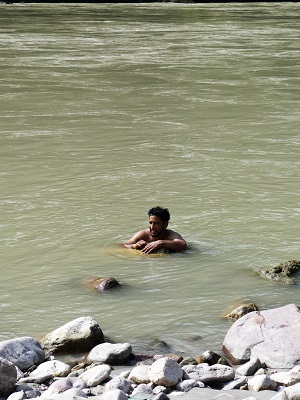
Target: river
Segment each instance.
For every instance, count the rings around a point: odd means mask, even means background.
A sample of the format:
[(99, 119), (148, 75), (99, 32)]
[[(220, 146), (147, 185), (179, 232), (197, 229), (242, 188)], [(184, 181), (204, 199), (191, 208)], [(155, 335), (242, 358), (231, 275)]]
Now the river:
[[(224, 337), (231, 323), (223, 316), (242, 302), (253, 302), (261, 309), (274, 308), (299, 301), (299, 285), (285, 286), (260, 277), (257, 270), (288, 260), (299, 259), (300, 171), (299, 98), (299, 9), (296, 2), (186, 4), (166, 3), (107, 4), (53, 3), (0, 5), (1, 62), (0, 77), (0, 154), (0, 229), (1, 263), (0, 298), (0, 341), (22, 336), (42, 337), (48, 332), (80, 316), (93, 316), (109, 341), (132, 343), (135, 352), (176, 352), (195, 356), (208, 349), (219, 351)], [(148, 209), (157, 205), (167, 207), (171, 214), (170, 228), (180, 233), (189, 244), (188, 252), (166, 256), (141, 256), (117, 246), (139, 230), (147, 227)], [(122, 284), (121, 289), (103, 293), (88, 290), (83, 282), (91, 276), (112, 276)]]

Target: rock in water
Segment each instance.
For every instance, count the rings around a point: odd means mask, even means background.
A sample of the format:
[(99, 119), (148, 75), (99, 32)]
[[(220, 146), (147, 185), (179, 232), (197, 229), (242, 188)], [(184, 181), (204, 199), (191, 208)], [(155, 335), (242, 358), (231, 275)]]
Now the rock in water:
[(260, 275), (269, 279), (280, 282), (280, 283), (289, 284), (293, 284), (297, 282), (296, 278), (293, 275), (300, 271), (300, 261), (295, 260), (291, 260), (289, 261), (283, 262), (275, 266), (269, 267), (260, 271)]
[(103, 292), (111, 289), (117, 286), (120, 286), (119, 282), (114, 278), (112, 277), (90, 277), (84, 281), (84, 285), (89, 288), (91, 289), (95, 289), (101, 292)]
[(227, 317), (227, 318), (234, 321), (249, 313), (253, 311), (258, 311), (258, 309), (255, 304), (251, 303), (247, 304), (244, 304), (238, 307), (225, 316)]

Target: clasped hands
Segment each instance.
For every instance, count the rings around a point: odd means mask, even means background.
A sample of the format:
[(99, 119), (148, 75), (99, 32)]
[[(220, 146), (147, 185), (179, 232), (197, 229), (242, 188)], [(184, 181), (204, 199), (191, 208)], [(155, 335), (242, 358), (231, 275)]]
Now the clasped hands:
[(137, 250), (141, 250), (142, 253), (147, 254), (148, 254), (160, 248), (161, 246), (161, 241), (159, 240), (153, 242), (147, 243), (146, 241), (142, 240), (141, 240), (132, 246), (132, 248)]

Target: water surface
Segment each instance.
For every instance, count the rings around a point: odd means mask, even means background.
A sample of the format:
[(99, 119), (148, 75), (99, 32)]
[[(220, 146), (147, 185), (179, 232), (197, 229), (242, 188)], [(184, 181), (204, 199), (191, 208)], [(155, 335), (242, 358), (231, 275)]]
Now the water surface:
[[(283, 286), (261, 278), (256, 272), (260, 268), (299, 257), (299, 143), (299, 12), (295, 3), (267, 3), (198, 4), (190, 5), (165, 3), (131, 4), (21, 4), (0, 6), (0, 115), (1, 121), (0, 144), (0, 216), (1, 273), (0, 290), (0, 340), (26, 335), (38, 338), (76, 317), (88, 315), (95, 317), (109, 340), (132, 343), (136, 351), (165, 351), (158, 339), (170, 346), (169, 350), (195, 355), (207, 349), (219, 350), (230, 323), (222, 317), (240, 302), (252, 301), (261, 309), (281, 306), (298, 301), (298, 286)], [(171, 214), (170, 228), (179, 231), (189, 244), (189, 252), (164, 257), (137, 256), (116, 246), (147, 225), (147, 210), (156, 205), (168, 207)], [(103, 294), (87, 290), (82, 283), (88, 276), (114, 276), (122, 285), (122, 289)]]

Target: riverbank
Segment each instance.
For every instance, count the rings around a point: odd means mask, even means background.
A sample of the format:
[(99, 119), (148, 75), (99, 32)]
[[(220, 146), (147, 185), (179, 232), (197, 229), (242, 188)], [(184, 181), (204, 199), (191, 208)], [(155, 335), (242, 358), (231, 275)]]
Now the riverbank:
[[(175, 354), (136, 355), (130, 343), (106, 343), (102, 330), (95, 319), (91, 317), (80, 317), (49, 333), (39, 341), (31, 337), (23, 337), (0, 342), (0, 397), (11, 400), (21, 400), (28, 398), (55, 400), (75, 399), (79, 400), (91, 397), (101, 400), (125, 400), (129, 398), (148, 400), (166, 400), (183, 396), (185, 400), (218, 398), (222, 396), (240, 399), (252, 397), (258, 400), (300, 399), (299, 330), (299, 307), (291, 304), (277, 309), (251, 312), (238, 319), (229, 330), (224, 340), (223, 346), (226, 356), (207, 350), (203, 354), (186, 358)], [(78, 354), (77, 360), (68, 359), (68, 353)], [(242, 343), (234, 339), (236, 328)], [(84, 353), (85, 357), (79, 358), (80, 352)], [(259, 358), (254, 352), (259, 349)], [(257, 344), (253, 343), (253, 337), (257, 339)], [(260, 348), (263, 337), (263, 350)], [(247, 338), (243, 337), (246, 330)], [(272, 344), (271, 350), (269, 344), (270, 340)], [(239, 355), (244, 353), (244, 359)]]

